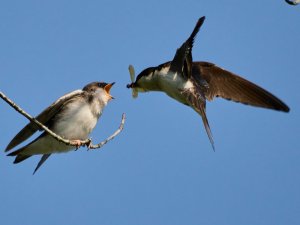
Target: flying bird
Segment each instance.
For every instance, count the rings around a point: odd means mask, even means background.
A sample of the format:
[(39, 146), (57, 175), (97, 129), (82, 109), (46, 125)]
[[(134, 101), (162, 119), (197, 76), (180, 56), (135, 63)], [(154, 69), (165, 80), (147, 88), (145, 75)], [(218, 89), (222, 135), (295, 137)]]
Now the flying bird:
[(149, 67), (141, 72), (134, 82), (134, 70), (132, 66), (129, 67), (132, 83), (127, 85), (127, 88), (132, 88), (133, 93), (133, 97), (137, 97), (138, 92), (159, 91), (164, 92), (169, 96), (177, 101), (194, 109), (201, 117), (208, 136), (214, 150), (214, 143), (211, 130), (209, 124), (206, 114), (206, 100), (210, 101), (217, 97), (221, 97), (225, 99), (254, 106), (266, 108), (287, 112), (289, 111), (289, 107), (283, 102), (272, 94), (255, 84), (233, 73), (223, 69), (212, 63), (206, 62), (193, 62), (192, 55), (192, 51), (194, 40), (206, 17), (201, 17), (198, 21), (193, 31), (188, 39), (177, 50), (173, 60), (154, 67)]
[[(106, 105), (113, 98), (110, 94), (110, 90), (114, 83), (94, 82), (88, 84), (81, 90), (76, 90), (61, 97), (38, 115), (36, 119), (55, 133), (66, 139), (71, 140), (80, 144), (80, 140), (85, 140), (94, 128)], [(43, 155), (34, 171), (34, 174), (49, 157), (52, 153), (60, 153), (69, 151), (76, 148), (73, 146), (69, 146), (56, 140), (52, 136), (45, 132), (44, 132), (34, 140), (25, 146), (8, 154), (8, 156), (15, 156), (14, 163), (19, 163), (34, 155)], [(4, 151), (7, 152), (32, 136), (40, 128), (32, 122), (30, 122), (12, 139)]]

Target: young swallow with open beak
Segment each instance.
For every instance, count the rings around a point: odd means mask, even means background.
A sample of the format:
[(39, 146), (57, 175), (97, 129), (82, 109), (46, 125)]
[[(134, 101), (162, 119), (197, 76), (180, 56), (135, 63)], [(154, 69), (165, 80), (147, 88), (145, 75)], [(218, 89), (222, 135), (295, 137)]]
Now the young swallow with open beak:
[[(36, 119), (55, 133), (66, 139), (71, 140), (80, 144), (80, 140), (85, 140), (94, 128), (106, 105), (113, 98), (110, 94), (110, 90), (114, 83), (92, 82), (84, 87), (82, 90), (76, 90), (61, 97), (37, 116)], [(67, 152), (76, 148), (73, 146), (69, 146), (56, 140), (46, 132), (43, 132), (40, 136), (25, 146), (8, 154), (8, 156), (16, 156), (14, 163), (19, 163), (33, 155), (42, 155), (41, 159), (34, 171), (34, 174), (39, 168), (49, 157), (53, 153)], [(32, 122), (30, 122), (13, 138), (4, 151), (8, 151), (26, 140), (40, 129)]]
[[(164, 92), (172, 98), (192, 108), (201, 116), (208, 136), (214, 150), (214, 143), (211, 130), (206, 115), (206, 100), (210, 101), (217, 97), (221, 97), (225, 99), (258, 107), (268, 108), (285, 112), (289, 112), (289, 108), (286, 104), (269, 92), (245, 79), (208, 62), (193, 62), (192, 55), (192, 49), (195, 37), (204, 21), (206, 17), (201, 17), (198, 21), (191, 35), (181, 46), (177, 51), (172, 61), (167, 62), (155, 67), (150, 67), (142, 71), (132, 83), (127, 85), (127, 88), (133, 88), (133, 97), (136, 97), (138, 92), (159, 91)], [(130, 67), (132, 71), (134, 67)]]

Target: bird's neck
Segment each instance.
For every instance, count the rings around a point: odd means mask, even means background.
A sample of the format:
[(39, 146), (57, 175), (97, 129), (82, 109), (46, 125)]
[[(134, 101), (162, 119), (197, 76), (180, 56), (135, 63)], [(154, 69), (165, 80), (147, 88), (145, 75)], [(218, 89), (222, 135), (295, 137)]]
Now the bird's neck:
[(102, 113), (104, 108), (107, 104), (107, 102), (102, 101), (96, 98), (94, 98), (93, 101), (90, 102), (90, 108), (93, 115), (98, 118), (100, 117)]

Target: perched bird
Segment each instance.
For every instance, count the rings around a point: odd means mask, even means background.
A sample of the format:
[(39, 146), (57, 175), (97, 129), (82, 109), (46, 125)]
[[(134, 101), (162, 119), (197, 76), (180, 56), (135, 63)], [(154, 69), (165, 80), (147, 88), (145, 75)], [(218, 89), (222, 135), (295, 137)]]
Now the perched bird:
[[(80, 140), (85, 140), (94, 128), (106, 105), (113, 98), (110, 94), (110, 90), (114, 83), (92, 82), (84, 87), (82, 90), (76, 90), (61, 97), (37, 116), (36, 119), (42, 123), (55, 133), (66, 139), (72, 140), (75, 143), (80, 143)], [(14, 163), (19, 163), (33, 155), (43, 155), (34, 171), (34, 174), (39, 168), (49, 157), (53, 153), (67, 152), (75, 148), (74, 146), (69, 146), (56, 140), (46, 132), (43, 132), (40, 136), (25, 146), (8, 154), (8, 156), (16, 156)], [(31, 121), (13, 138), (4, 151), (8, 151), (10, 150), (24, 141), (34, 134), (40, 128)]]
[(141, 72), (134, 82), (134, 71), (132, 66), (129, 67), (131, 73), (132, 83), (127, 85), (127, 88), (132, 88), (134, 97), (137, 97), (137, 92), (159, 91), (164, 92), (172, 98), (192, 108), (201, 116), (210, 141), (214, 150), (214, 143), (210, 127), (206, 115), (206, 100), (212, 101), (216, 96), (254, 106), (272, 109), (287, 112), (289, 111), (289, 107), (279, 99), (264, 89), (244, 79), (209, 62), (193, 62), (192, 55), (192, 50), (194, 39), (206, 17), (201, 17), (198, 21), (191, 35), (181, 46), (177, 51), (172, 61), (167, 62), (155, 67), (149, 67)]

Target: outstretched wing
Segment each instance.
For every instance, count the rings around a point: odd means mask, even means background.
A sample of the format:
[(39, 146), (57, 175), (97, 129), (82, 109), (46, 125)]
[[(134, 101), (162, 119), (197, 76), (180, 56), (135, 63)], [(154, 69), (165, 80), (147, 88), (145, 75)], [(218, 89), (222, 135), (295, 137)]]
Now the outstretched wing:
[[(82, 95), (83, 91), (81, 90), (78, 90), (71, 92), (61, 97), (51, 105), (39, 114), (36, 118), (38, 121), (45, 125), (51, 120), (56, 113), (60, 111), (67, 102), (75, 97)], [(39, 127), (35, 124), (33, 122), (29, 122), (10, 142), (6, 148), (5, 151), (6, 152), (18, 145), (32, 136), (35, 132), (39, 130)]]
[(189, 78), (191, 76), (192, 66), (192, 61), (193, 63), (192, 56), (192, 49), (195, 37), (203, 23), (205, 19), (205, 17), (201, 17), (198, 21), (192, 33), (189, 38), (185, 41), (179, 49), (177, 49), (176, 53), (171, 63), (170, 70), (176, 73), (176, 72), (182, 74), (185, 78)]
[(215, 97), (221, 97), (230, 100), (254, 106), (272, 109), (287, 112), (289, 111), (289, 107), (283, 102), (274, 95), (255, 84), (247, 80), (221, 68), (211, 63), (205, 62), (193, 62), (193, 75), (195, 78), (200, 76), (207, 83), (207, 87), (205, 93), (206, 98), (211, 101)]

